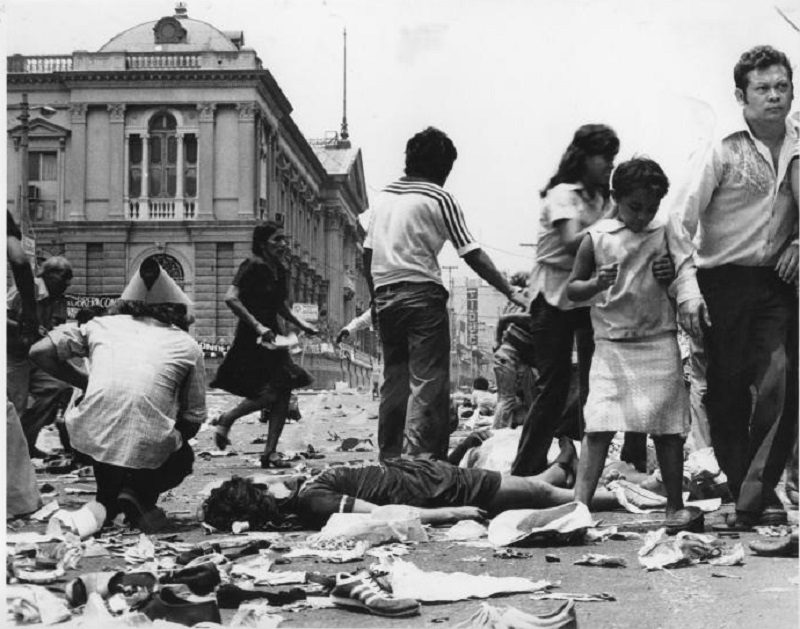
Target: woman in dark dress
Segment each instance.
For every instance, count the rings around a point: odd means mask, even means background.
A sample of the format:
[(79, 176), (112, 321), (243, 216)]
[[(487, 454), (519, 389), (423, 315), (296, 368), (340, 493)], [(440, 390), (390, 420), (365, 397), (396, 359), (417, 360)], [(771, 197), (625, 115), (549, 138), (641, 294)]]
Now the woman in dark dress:
[(221, 414), (211, 422), (216, 426), (215, 442), (218, 448), (225, 449), (230, 442), (228, 434), (234, 422), (240, 417), (270, 407), (267, 443), (261, 459), (261, 467), (284, 467), (288, 465), (275, 450), (286, 421), (292, 390), (310, 385), (313, 379), (306, 371), (292, 362), (288, 349), (269, 349), (263, 345), (283, 333), (277, 316), (295, 325), (308, 334), (317, 334), (317, 329), (293, 314), (287, 302), (287, 272), (281, 262), (281, 256), (286, 246), (284, 233), (280, 224), (270, 221), (254, 228), (252, 246), (253, 255), (241, 264), (225, 297), (225, 302), (239, 319), (233, 344), (219, 368), (212, 386), (246, 398), (234, 408)]

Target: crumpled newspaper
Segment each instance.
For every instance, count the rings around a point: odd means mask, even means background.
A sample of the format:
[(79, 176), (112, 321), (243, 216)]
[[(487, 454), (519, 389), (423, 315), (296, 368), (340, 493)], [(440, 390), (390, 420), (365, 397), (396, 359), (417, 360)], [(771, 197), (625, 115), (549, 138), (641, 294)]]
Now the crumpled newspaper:
[(152, 540), (146, 534), (140, 534), (136, 544), (127, 549), (124, 554), (125, 561), (130, 564), (138, 564), (155, 560), (155, 546)]
[(473, 575), (461, 572), (423, 571), (411, 562), (396, 558), (381, 558), (381, 568), (388, 572), (388, 579), (391, 584), (393, 595), (398, 598), (409, 598), (424, 602), (458, 601), (473, 598), (486, 598), (503, 593), (534, 592), (550, 586), (550, 582), (544, 580), (536, 581), (520, 577), (495, 577), (488, 575)]
[(697, 534), (684, 531), (680, 532), (673, 538), (666, 535), (666, 528), (646, 533), (644, 545), (638, 552), (640, 564), (648, 570), (686, 566), (706, 561), (715, 565), (742, 565), (744, 558), (744, 547), (739, 543), (731, 549), (727, 547), (725, 543), (712, 535)]
[(453, 526), (446, 532), (445, 537), (450, 540), (459, 541), (477, 540), (487, 535), (487, 527), (473, 520), (462, 520)]
[(369, 545), (363, 541), (358, 541), (352, 548), (330, 549), (320, 548), (316, 548), (309, 546), (297, 546), (283, 556), (287, 558), (316, 557), (330, 563), (344, 563), (362, 560)]
[(58, 623), (70, 618), (71, 614), (64, 600), (56, 596), (44, 587), (35, 585), (6, 585), (6, 601), (8, 611), (12, 613), (17, 621), (24, 624), (41, 623), (48, 625)]
[(588, 554), (585, 554), (578, 560), (574, 562), (574, 565), (583, 565), (607, 567), (615, 568), (619, 567), (623, 568), (627, 566), (627, 563), (624, 558), (620, 557), (592, 553)]

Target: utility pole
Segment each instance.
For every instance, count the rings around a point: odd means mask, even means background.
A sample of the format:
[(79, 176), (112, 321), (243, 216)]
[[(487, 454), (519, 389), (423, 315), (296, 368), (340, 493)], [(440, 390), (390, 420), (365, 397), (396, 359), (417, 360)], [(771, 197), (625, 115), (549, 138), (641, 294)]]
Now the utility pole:
[[(453, 300), (454, 282), (452, 272), (458, 268), (457, 266), (443, 266), (442, 268), (448, 272), (449, 293), (448, 304), (448, 312), (450, 323), (451, 351), (451, 375), (454, 371), (459, 374), (459, 368), (458, 343), (457, 326), (454, 314)], [(456, 387), (458, 386), (460, 379), (457, 375), (456, 382)], [(455, 362), (455, 369), (452, 367)], [(455, 349), (452, 349), (454, 345)]]

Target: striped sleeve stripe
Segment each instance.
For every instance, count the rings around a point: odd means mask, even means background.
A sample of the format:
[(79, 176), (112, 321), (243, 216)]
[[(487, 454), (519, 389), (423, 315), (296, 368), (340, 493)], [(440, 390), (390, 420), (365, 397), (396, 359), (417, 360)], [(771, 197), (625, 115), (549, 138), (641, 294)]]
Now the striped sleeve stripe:
[(419, 182), (396, 182), (385, 188), (387, 192), (398, 194), (407, 194), (412, 193), (421, 194), (436, 201), (441, 211), (446, 226), (456, 248), (460, 249), (474, 241), (466, 226), (463, 213), (454, 197), (436, 186)]

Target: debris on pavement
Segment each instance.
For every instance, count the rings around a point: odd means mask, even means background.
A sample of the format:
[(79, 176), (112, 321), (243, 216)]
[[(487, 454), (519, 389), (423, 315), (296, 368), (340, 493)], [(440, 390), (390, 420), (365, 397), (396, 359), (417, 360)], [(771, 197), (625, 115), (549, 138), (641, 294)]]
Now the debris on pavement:
[(648, 570), (689, 566), (701, 562), (706, 562), (718, 565), (739, 565), (743, 563), (744, 555), (744, 550), (741, 544), (737, 544), (733, 549), (728, 548), (726, 544), (713, 535), (705, 535), (681, 531), (674, 537), (667, 536), (665, 528), (647, 533), (643, 547), (638, 552), (639, 563)]
[(627, 567), (627, 562), (622, 557), (611, 556), (599, 554), (586, 554), (572, 564), (576, 565), (599, 566), (613, 568), (622, 568)]
[(501, 629), (520, 628), (518, 629), (545, 627), (549, 629), (577, 629), (578, 625), (577, 618), (573, 601), (567, 601), (563, 605), (544, 615), (535, 615), (512, 607), (498, 608), (483, 602), (478, 611), (466, 621), (455, 626), (458, 629)]
[(593, 519), (586, 505), (578, 502), (572, 502), (560, 506), (544, 509), (509, 510), (501, 513), (492, 520), (488, 529), (488, 538), (495, 546), (524, 545), (546, 542), (550, 544), (561, 544), (576, 543), (583, 540), (586, 530), (593, 526)]
[(552, 592), (548, 590), (540, 592), (536, 592), (528, 597), (533, 600), (569, 600), (577, 602), (612, 602), (617, 601), (615, 597), (608, 593), (580, 593), (558, 592)]

